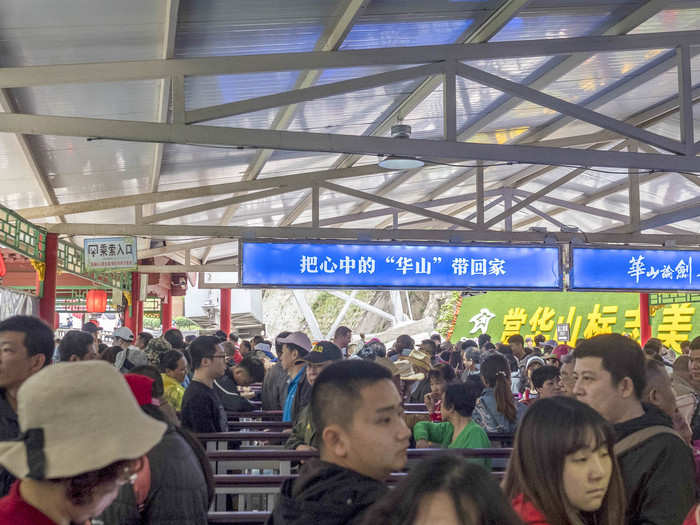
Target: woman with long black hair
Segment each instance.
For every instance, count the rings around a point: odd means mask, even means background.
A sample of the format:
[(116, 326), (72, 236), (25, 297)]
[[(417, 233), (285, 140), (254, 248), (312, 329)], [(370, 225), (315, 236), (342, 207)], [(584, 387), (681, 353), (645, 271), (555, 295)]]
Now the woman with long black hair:
[(531, 525), (617, 525), (624, 523), (626, 502), (621, 474), (613, 450), (615, 439), (612, 427), (592, 407), (573, 399), (560, 396), (538, 400), (529, 408), (516, 434), (514, 447), (503, 484), (504, 491), (513, 503), (514, 508), (525, 522)]
[(516, 405), (511, 391), (510, 368), (504, 356), (494, 353), (485, 358), (481, 365), (480, 371), (481, 379), (485, 387), (477, 402), (473, 415), (473, 420), (480, 425), (489, 433), (514, 433), (527, 407), (523, 405)]

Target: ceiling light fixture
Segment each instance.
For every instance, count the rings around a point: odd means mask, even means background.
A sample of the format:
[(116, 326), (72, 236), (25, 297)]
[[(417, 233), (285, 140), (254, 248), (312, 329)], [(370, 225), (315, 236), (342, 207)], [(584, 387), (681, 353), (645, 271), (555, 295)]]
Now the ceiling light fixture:
[[(393, 170), (400, 170), (415, 169), (423, 167), (425, 164), (422, 160), (414, 158), (389, 155), (379, 162), (378, 165), (383, 168)], [(391, 127), (391, 138), (402, 139), (408, 139), (411, 135), (411, 125), (398, 124)]]

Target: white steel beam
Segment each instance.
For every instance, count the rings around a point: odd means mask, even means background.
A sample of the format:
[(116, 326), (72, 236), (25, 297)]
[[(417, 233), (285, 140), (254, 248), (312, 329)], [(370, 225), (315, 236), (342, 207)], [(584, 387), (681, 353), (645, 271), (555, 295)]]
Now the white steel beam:
[(460, 76), (489, 87), (495, 88), (508, 94), (548, 108), (560, 113), (592, 124), (627, 137), (636, 139), (644, 142), (675, 153), (681, 153), (685, 152), (685, 146), (674, 140), (636, 127), (591, 110), (579, 105), (571, 103), (524, 85), (497, 76), (473, 67), (458, 63), (457, 72)]
[[(595, 53), (652, 49), (670, 49), (680, 45), (700, 45), (700, 34), (696, 31), (667, 32), (632, 35), (622, 35), (659, 11), (658, 3), (643, 5), (627, 23), (618, 24), (604, 35), (519, 41), (491, 42), (479, 41), (478, 45), (455, 45), (423, 46), (341, 51), (323, 51), (162, 60), (128, 61), (15, 67), (3, 68), (0, 74), (0, 88), (11, 88), (63, 84), (162, 79), (178, 74), (186, 76), (207, 76), (297, 70), (306, 70), (385, 65), (408, 65), (451, 60), (468, 61), (541, 56), (580, 54), (590, 55)], [(507, 22), (527, 1), (521, 1), (519, 5), (504, 13), (503, 19)]]
[[(391, 207), (387, 207), (356, 213), (355, 212), (345, 215), (324, 219), (319, 221), (319, 226), (326, 226), (346, 223), (391, 215), (397, 210)], [(433, 208), (462, 202), (476, 198), (477, 193), (470, 193), (439, 199), (411, 203), (412, 206), (423, 208)], [(496, 196), (501, 194), (501, 190), (492, 190), (484, 193), (486, 197)], [(297, 223), (296, 226), (303, 227), (313, 226), (311, 222)]]
[(335, 333), (336, 330), (340, 325), (351, 305), (351, 300), (355, 298), (358, 292), (357, 290), (353, 290), (350, 295), (348, 299), (345, 300), (343, 306), (340, 311), (327, 333), (326, 339), (330, 341)]
[(342, 292), (334, 290), (328, 290), (327, 292), (332, 295), (355, 305), (364, 310), (389, 320), (395, 325), (397, 321), (396, 317), (382, 310), (363, 301), (357, 299)]
[[(21, 134), (14, 134), (28, 168), (32, 175), (44, 199), (48, 205), (54, 205), (59, 204), (51, 182), (37, 162), (27, 137)], [(0, 89), (0, 110), (7, 113), (14, 113), (16, 109), (9, 95), (9, 91), (5, 89)], [(65, 222), (65, 217), (59, 214), (58, 218), (60, 222)]]
[(445, 63), (437, 62), (422, 66), (393, 70), (388, 72), (305, 88), (296, 89), (275, 94), (264, 96), (188, 111), (185, 115), (185, 122), (189, 124), (203, 122), (256, 111), (299, 103), (370, 88), (438, 73), (444, 71)]
[[(314, 47), (314, 51), (327, 53), (337, 50), (361, 12), (366, 8), (368, 0), (341, 0), (334, 16)], [(249, 164), (243, 176), (245, 180), (252, 180), (257, 179), (273, 152), (274, 148), (259, 149)], [(296, 111), (297, 105), (292, 104), (279, 109), (269, 129), (278, 130), (283, 130), (288, 128)], [(304, 70), (300, 72), (294, 86), (295, 90), (309, 88), (317, 81), (321, 73), (321, 69), (299, 68)], [(238, 207), (234, 205), (226, 208), (218, 224), (223, 225), (229, 224)], [(207, 248), (204, 254), (205, 262), (210, 252)]]
[(337, 185), (332, 183), (325, 182), (321, 185), (327, 189), (344, 194), (378, 203), (390, 207), (404, 210), (415, 214), (424, 216), (450, 224), (454, 224), (460, 226), (471, 229), (475, 228), (475, 224), (470, 222), (459, 219), (416, 206), (403, 203), (357, 190)]
[(244, 181), (158, 192), (123, 196), (118, 199), (110, 198), (76, 202), (58, 205), (29, 208), (16, 210), (27, 219), (32, 219), (55, 216), (61, 214), (71, 214), (125, 207), (145, 204), (214, 196), (241, 191), (253, 191), (277, 187), (284, 187), (301, 183), (312, 183), (316, 181), (351, 178), (387, 172), (391, 171), (375, 165), (365, 165), (344, 169), (334, 169), (272, 177), (254, 181)]
[(1, 113), (0, 118), (0, 131), (16, 133), (85, 137), (133, 141), (256, 147), (287, 150), (338, 153), (356, 153), (364, 155), (386, 154), (407, 157), (421, 157), (432, 159), (507, 161), (531, 164), (570, 165), (679, 171), (700, 171), (700, 158), (683, 156), (602, 151), (588, 151), (517, 145), (502, 145), (454, 142), (420, 139), (392, 139), (394, 138), (220, 127), (199, 125), (192, 126), (134, 121), (119, 121), (87, 118)]
[[(581, 65), (588, 57), (580, 55), (572, 55), (567, 57), (559, 56), (550, 60), (548, 64), (541, 68), (524, 80), (523, 84), (537, 90), (543, 90), (554, 81)], [(667, 6), (667, 0), (648, 0), (618, 21), (610, 19), (608, 28), (603, 32), (603, 36), (615, 36), (623, 39), (623, 34), (628, 32), (656, 14)], [(498, 99), (490, 106), (476, 119), (466, 124), (459, 134), (459, 140), (467, 140), (482, 129), (520, 104), (519, 100), (509, 95), (504, 95)]]
[[(534, 213), (553, 225), (562, 229), (564, 229), (568, 226), (550, 216), (546, 213), (539, 210), (531, 205), (526, 205), (524, 208)], [(519, 198), (513, 197), (513, 200), (517, 203), (521, 202)]]
[[(459, 36), (455, 47), (475, 47), (468, 45), (473, 44), (485, 45), (488, 40), (505, 26), (530, 0), (505, 0), (476, 27)], [(380, 136), (386, 134), (390, 129), (392, 125), (400, 121), (411, 112), (422, 102), (439, 86), (441, 79), (440, 75), (433, 75), (422, 82), (407, 96), (397, 104), (381, 122), (368, 128), (364, 134), (372, 136)], [(376, 191), (376, 195), (385, 195), (392, 191), (396, 186), (408, 180), (421, 171), (417, 169), (408, 171), (395, 177)], [(294, 209), (279, 222), (280, 227), (292, 224), (308, 206), (310, 196), (306, 195), (295, 205)], [(347, 154), (340, 157), (333, 166), (341, 168), (351, 166), (360, 159), (360, 155)], [(353, 209), (352, 213), (358, 213), (366, 209), (370, 205), (366, 202), (360, 204)]]
[(296, 290), (295, 288), (292, 292), (300, 311), (307, 323), (311, 332), (312, 338), (316, 340), (321, 340), (323, 337), (318, 321), (310, 306), (307, 301), (303, 290)]
[(308, 187), (310, 183), (301, 183), (294, 185), (287, 185), (283, 187), (253, 192), (215, 201), (159, 213), (143, 217), (140, 221), (136, 221), (137, 224), (150, 224), (194, 214), (210, 210), (244, 203), (274, 196), (298, 190), (299, 188)]
[(161, 247), (148, 249), (139, 251), (138, 254), (139, 259), (143, 259), (158, 256), (167, 255), (194, 249), (225, 244), (234, 243), (235, 241), (231, 239), (204, 239), (200, 240), (180, 243), (171, 243)]
[(677, 48), (678, 66), (678, 80), (680, 104), (680, 137), (687, 155), (695, 155), (694, 124), (692, 93), (692, 86), (691, 53), (688, 45), (682, 45)]
[[(175, 37), (180, 0), (166, 0), (165, 5), (165, 19), (161, 58), (165, 60), (172, 59), (174, 55)], [(165, 77), (159, 82), (158, 93), (158, 98), (155, 117), (155, 122), (167, 122), (170, 93), (171, 77)], [(151, 192), (157, 192), (159, 187), (164, 145), (163, 143), (156, 143), (154, 147), (152, 168), (149, 178), (149, 187)], [(155, 214), (155, 203), (148, 206), (148, 214)]]
[(700, 246), (700, 237), (696, 234), (678, 235), (595, 232), (590, 233), (550, 232), (545, 233), (516, 231), (511, 232), (463, 230), (384, 229), (368, 228), (363, 229), (349, 228), (322, 228), (223, 226), (153, 225), (64, 223), (43, 225), (49, 233), (94, 236), (128, 235), (170, 237), (186, 237), (199, 236), (253, 239), (346, 239), (370, 241), (377, 240), (387, 240), (461, 242), (506, 242), (521, 243), (544, 242), (550, 240), (557, 242), (569, 242), (584, 236), (588, 243), (619, 243), (626, 244), (635, 243), (657, 245), (670, 241), (675, 241), (677, 245)]
[(225, 264), (204, 264), (200, 265), (192, 264), (178, 264), (174, 265), (138, 265), (138, 273), (181, 273), (204, 272), (233, 272), (237, 271), (236, 266)]

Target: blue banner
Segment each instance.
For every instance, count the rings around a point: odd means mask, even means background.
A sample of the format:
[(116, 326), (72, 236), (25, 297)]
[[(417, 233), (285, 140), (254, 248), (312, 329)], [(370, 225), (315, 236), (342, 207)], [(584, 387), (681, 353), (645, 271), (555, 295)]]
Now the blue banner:
[(613, 249), (581, 248), (573, 247), (571, 257), (570, 290), (600, 290), (681, 291), (700, 290), (700, 251), (680, 251), (637, 249)]
[(475, 289), (560, 290), (562, 286), (559, 248), (555, 247), (458, 245), (329, 243), (316, 242), (282, 243), (241, 241), (241, 285), (254, 287), (327, 288), (370, 288)]

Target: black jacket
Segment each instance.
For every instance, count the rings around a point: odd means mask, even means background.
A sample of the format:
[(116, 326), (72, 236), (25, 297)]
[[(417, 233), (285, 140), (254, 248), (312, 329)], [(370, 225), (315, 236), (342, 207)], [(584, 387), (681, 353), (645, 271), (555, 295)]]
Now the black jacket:
[[(691, 450), (681, 439), (671, 434), (664, 433), (652, 437), (637, 446), (618, 456), (628, 501), (627, 518), (628, 525), (680, 525), (695, 501), (695, 480), (694, 463)], [(655, 406), (644, 405), (645, 414), (640, 417), (614, 425), (617, 441), (639, 430), (654, 425), (672, 426), (671, 419)]]
[(365, 511), (388, 491), (385, 484), (351, 470), (319, 460), (308, 463), (297, 480), (289, 479), (283, 483), (278, 503), (266, 525), (338, 525), (359, 523)]
[(426, 394), (431, 392), (430, 382), (426, 373), (426, 377), (420, 381), (416, 388), (410, 396), (408, 401), (411, 403), (423, 403)]
[[(16, 439), (20, 433), (18, 419), (16, 414), (5, 398), (5, 390), (0, 388), (0, 441), (6, 441)], [(0, 465), (0, 497), (7, 495), (13, 482), (15, 481), (15, 477)]]
[(238, 386), (233, 376), (231, 369), (227, 368), (226, 373), (220, 378), (214, 381), (214, 389), (226, 411), (245, 412), (254, 410), (254, 406), (246, 399), (239, 395), (238, 390)]
[(191, 447), (177, 431), (170, 427), (160, 442), (147, 454), (151, 472), (151, 488), (144, 504), (143, 513), (138, 511), (132, 486), (128, 483), (122, 487), (116, 499), (104, 512), (101, 517), (105, 525), (208, 525), (207, 515), (209, 500), (205, 477), (200, 464)]
[(266, 371), (263, 382), (261, 396), (263, 410), (282, 410), (286, 399), (289, 378), (286, 372), (279, 362)]
[(297, 388), (292, 407), (292, 421), (296, 423), (302, 409), (306, 406), (310, 404), (311, 398), (312, 386), (308, 381), (305, 372)]

